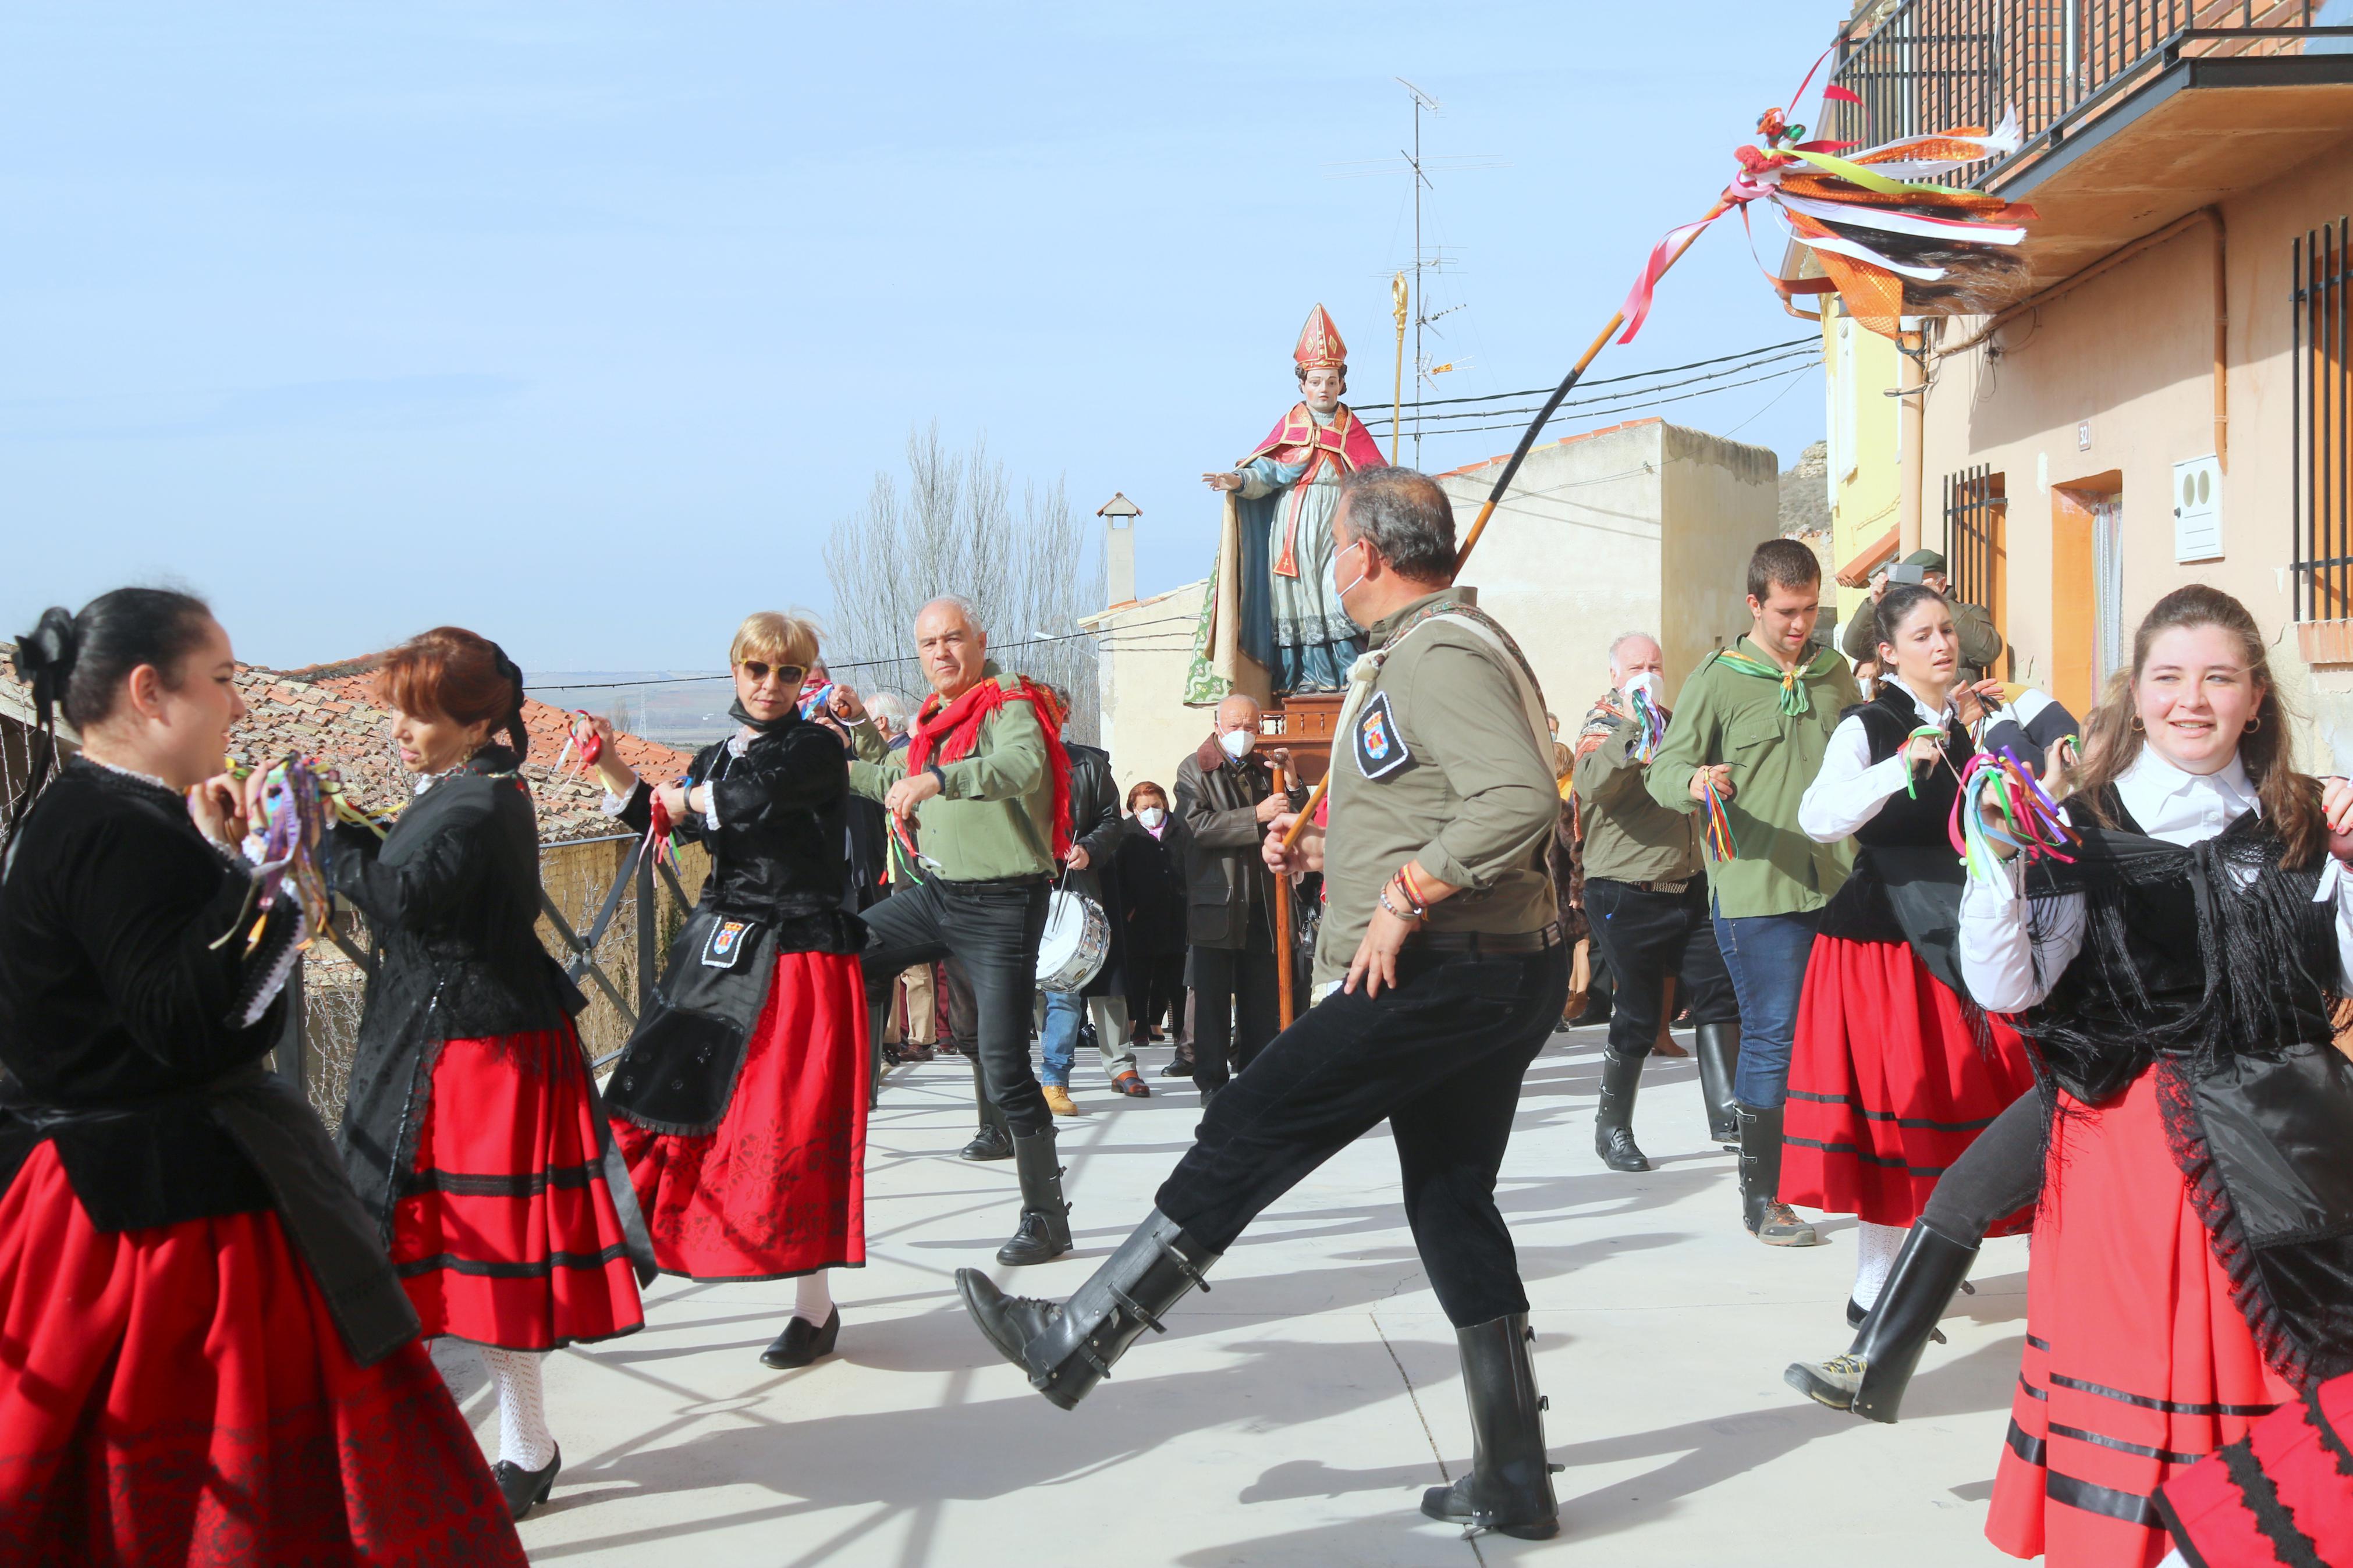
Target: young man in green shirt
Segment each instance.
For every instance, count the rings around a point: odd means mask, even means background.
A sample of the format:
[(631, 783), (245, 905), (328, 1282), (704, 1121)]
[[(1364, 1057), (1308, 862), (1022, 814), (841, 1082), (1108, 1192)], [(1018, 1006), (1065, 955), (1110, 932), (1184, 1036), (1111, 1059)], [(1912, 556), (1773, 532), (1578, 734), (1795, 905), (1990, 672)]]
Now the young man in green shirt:
[(1774, 1246), (1815, 1246), (1819, 1236), (1778, 1198), (1783, 1108), (1799, 996), (1820, 911), (1845, 880), (1852, 854), (1848, 845), (1816, 845), (1798, 826), (1799, 801), (1820, 770), (1829, 739), (1843, 710), (1862, 700), (1848, 666), (1837, 653), (1811, 643), (1819, 608), (1820, 566), (1810, 549), (1794, 540), (1774, 539), (1758, 545), (1748, 563), (1746, 586), (1752, 629), (1732, 647), (1717, 651), (1685, 683), (1663, 743), (1643, 783), (1661, 805), (1681, 809), (1698, 803), (1705, 824), (1713, 794), (1731, 842), (1725, 858), (1709, 858), (1707, 870), (1715, 930), (1740, 1005), (1741, 1037), (1735, 1088), (1741, 1142), (1740, 1176), (1744, 1219), (1753, 1235)]

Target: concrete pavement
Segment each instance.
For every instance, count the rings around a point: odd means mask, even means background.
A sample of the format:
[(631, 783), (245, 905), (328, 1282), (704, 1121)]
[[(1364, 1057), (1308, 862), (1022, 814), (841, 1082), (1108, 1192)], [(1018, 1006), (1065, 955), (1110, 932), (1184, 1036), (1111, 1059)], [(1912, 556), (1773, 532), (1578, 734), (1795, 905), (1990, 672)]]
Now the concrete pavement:
[[(548, 1412), (567, 1459), (554, 1499), (520, 1527), (535, 1563), (1042, 1568), (1083, 1564), (1461, 1568), (1505, 1563), (1831, 1565), (1898, 1560), (1908, 1568), (2006, 1562), (1980, 1535), (2024, 1330), (2024, 1242), (1994, 1241), (1927, 1356), (1899, 1426), (1878, 1426), (1807, 1404), (1779, 1382), (1785, 1363), (1845, 1348), (1841, 1304), (1854, 1265), (1851, 1220), (1829, 1222), (1830, 1245), (1799, 1252), (1763, 1248), (1738, 1227), (1732, 1157), (1707, 1142), (1691, 1061), (1652, 1060), (1636, 1121), (1653, 1173), (1612, 1174), (1590, 1152), (1601, 1030), (1557, 1035), (1530, 1071), (1500, 1194), (1528, 1279), (1565, 1529), (1549, 1543), (1462, 1536), (1416, 1511), (1420, 1489), (1460, 1473), (1471, 1448), (1451, 1329), (1427, 1287), (1405, 1226), (1386, 1129), (1366, 1136), (1268, 1212), (1211, 1277), (1074, 1413), (1054, 1410), (987, 1348), (955, 1303), (953, 1269), (983, 1263), (1029, 1294), (1067, 1295), (1145, 1213), (1198, 1119), (1190, 1085), (1153, 1078), (1152, 1100), (1121, 1100), (1083, 1060), (1074, 1091), (1087, 1113), (1061, 1124), (1078, 1251), (1041, 1268), (996, 1270), (991, 1255), (1017, 1217), (1013, 1169), (953, 1158), (973, 1125), (968, 1069), (960, 1058), (892, 1073), (870, 1131), (868, 1268), (835, 1276), (844, 1322), (838, 1354), (796, 1373), (772, 1373), (754, 1359), (790, 1310), (793, 1285), (655, 1285), (642, 1333), (551, 1358)], [(446, 1345), (441, 1358), (485, 1441), (495, 1445), (495, 1412), (466, 1351)]]

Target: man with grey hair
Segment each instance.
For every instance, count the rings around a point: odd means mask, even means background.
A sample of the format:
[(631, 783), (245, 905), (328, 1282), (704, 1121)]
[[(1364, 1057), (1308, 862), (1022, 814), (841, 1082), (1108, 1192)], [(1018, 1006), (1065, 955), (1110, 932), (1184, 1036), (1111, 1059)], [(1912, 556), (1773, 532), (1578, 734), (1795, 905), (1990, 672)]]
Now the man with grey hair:
[[(1274, 1037), (1280, 1028), (1272, 880), (1258, 852), (1267, 821), (1294, 804), (1272, 791), (1268, 760), (1257, 753), (1262, 710), (1250, 696), (1226, 696), (1216, 710), (1213, 731), (1176, 770), (1175, 812), (1187, 829), (1185, 872), (1187, 887), (1187, 939), (1194, 1000), (1194, 1026), (1190, 1071), (1206, 1104)], [(1179, 1060), (1173, 1059), (1164, 1076), (1183, 1076)]]
[[(1015, 1158), (1023, 1204), (1018, 1231), (997, 1254), (1008, 1265), (1041, 1263), (1070, 1250), (1072, 1238), (1061, 1191), (1052, 1119), (1030, 1061), (1031, 1000), (1051, 880), (1069, 848), (1069, 768), (1051, 698), (1021, 676), (1005, 674), (987, 655), (987, 635), (968, 602), (948, 596), (924, 605), (913, 626), (919, 665), (932, 686), (904, 751), (892, 752), (869, 721), (853, 723), (852, 791), (880, 803), (897, 819), (910, 877), (862, 914), (869, 933), (862, 961), (873, 1037), (880, 1039), (892, 984), (910, 966), (955, 957), (971, 982), (977, 1015), (973, 1065), (982, 1130), (963, 1152), (970, 1159)], [(866, 717), (851, 694), (852, 719)]]
[(1425, 1271), (1455, 1331), (1476, 1441), (1468, 1471), (1421, 1500), (1430, 1517), (1535, 1540), (1557, 1532), (1524, 1286), (1494, 1190), (1527, 1067), (1548, 1038), (1566, 995), (1569, 971), (1541, 853), (1559, 815), (1542, 691), (1511, 637), (1451, 587), (1456, 554), (1450, 500), (1426, 475), (1373, 467), (1348, 478), (1332, 522), (1339, 602), (1376, 650), (1354, 665), (1330, 763), (1330, 831), (1275, 814), (1260, 853), (1275, 875), (1322, 869), (1327, 896), (1314, 967), (1316, 1001), (1206, 1110), (1193, 1146), (1157, 1193), (1155, 1209), (1067, 1303), (1007, 1297), (979, 1270), (957, 1271), (965, 1304), (989, 1340), (1051, 1402), (1070, 1409), (1204, 1277), (1257, 1215), (1358, 1137), (1386, 1121), (1400, 1162), (1406, 1210)]
[(1612, 1171), (1641, 1172), (1652, 1168), (1632, 1137), (1631, 1118), (1643, 1064), (1669, 1016), (1668, 989), (1679, 980), (1692, 1014), (1710, 1138), (1736, 1147), (1739, 1137), (1732, 1096), (1738, 1040), (1738, 1005), (1709, 917), (1695, 815), (1662, 805), (1643, 787), (1643, 777), (1666, 731), (1670, 712), (1663, 702), (1663, 649), (1651, 634), (1630, 630), (1609, 645), (1610, 688), (1588, 710), (1576, 742), (1573, 777), (1578, 831), (1583, 838), (1584, 900), (1594, 940), (1616, 981), (1596, 1120), (1595, 1152)]

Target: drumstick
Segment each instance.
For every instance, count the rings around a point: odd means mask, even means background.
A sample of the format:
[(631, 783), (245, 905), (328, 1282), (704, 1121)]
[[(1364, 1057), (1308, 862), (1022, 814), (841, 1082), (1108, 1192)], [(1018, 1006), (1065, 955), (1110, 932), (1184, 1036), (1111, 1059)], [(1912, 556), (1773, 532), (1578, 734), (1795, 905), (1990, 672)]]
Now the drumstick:
[[(1293, 943), (1292, 938), (1290, 881), (1288, 873), (1279, 872), (1274, 875), (1273, 896), (1273, 921), (1277, 969), (1280, 1026), (1287, 1029), (1294, 1020)], [(1273, 763), (1271, 767), (1271, 793), (1276, 795), (1287, 795), (1287, 782), (1283, 767)]]

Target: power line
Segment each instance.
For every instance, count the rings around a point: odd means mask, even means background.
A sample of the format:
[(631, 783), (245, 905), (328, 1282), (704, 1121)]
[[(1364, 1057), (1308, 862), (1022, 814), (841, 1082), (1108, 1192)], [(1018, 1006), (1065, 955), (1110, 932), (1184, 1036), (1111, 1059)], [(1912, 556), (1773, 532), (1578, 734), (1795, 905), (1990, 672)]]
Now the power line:
[[(1579, 387), (1594, 387), (1651, 379), (1661, 375), (1769, 354), (1801, 346), (1820, 347), (1820, 338), (1805, 337), (1711, 358), (1620, 376), (1579, 381)], [(1552, 387), (1541, 387), (1524, 391), (1419, 401), (1406, 407), (1437, 407), (1445, 405), (1498, 402), (1519, 398), (1549, 396)]]
[[(1802, 375), (1815, 367), (1810, 363), (1775, 372), (1766, 375), (1658, 399), (1635, 398), (1620, 405), (1586, 416), (1597, 418), (1650, 408), (1715, 395), (1746, 385)], [(1517, 419), (1492, 425), (1466, 427), (1450, 427), (1441, 433), (1449, 435), (1478, 433), (1484, 431), (1522, 429), (1525, 426)]]
[[(1651, 394), (1685, 386), (1702, 384), (1798, 358), (1811, 361), (1818, 346), (1810, 344), (1802, 349), (1769, 353), (1759, 350), (1758, 356), (1701, 375), (1567, 402), (1560, 406), (1564, 410), (1604, 405), (1624, 405), (1628, 400), (1647, 401)], [(1465, 419), (1525, 416), (1536, 413), (1542, 405), (1533, 405), (1518, 408), (1488, 407), (1424, 416), (1432, 424)], [(1384, 422), (1374, 418), (1366, 419), (1368, 434)]]

